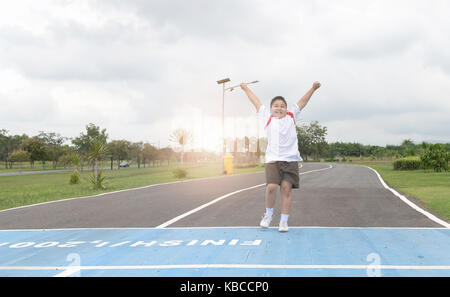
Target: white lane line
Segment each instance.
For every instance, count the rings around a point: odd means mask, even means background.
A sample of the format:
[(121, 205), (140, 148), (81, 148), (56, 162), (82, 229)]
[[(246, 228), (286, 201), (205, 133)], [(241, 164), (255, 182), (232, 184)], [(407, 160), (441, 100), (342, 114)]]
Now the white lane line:
[[(109, 227), (87, 228), (78, 228), (66, 228), (44, 229), (14, 229), (0, 230), (0, 233), (5, 232), (27, 232), (29, 231), (38, 232), (47, 231), (45, 232), (53, 231), (57, 231), (100, 230), (148, 230), (155, 229), (155, 227)], [(398, 229), (415, 230), (448, 230), (448, 228), (442, 227), (369, 227), (355, 227), (341, 226), (343, 227), (335, 226), (289, 226), (290, 229), (379, 229), (394, 230)], [(251, 225), (253, 226), (220, 226), (198, 227), (168, 227), (164, 229), (175, 229), (173, 230), (184, 229), (188, 230), (195, 229), (256, 229), (260, 230), (262, 227)], [(4, 246), (13, 243), (7, 242), (2, 242), (0, 246)], [(270, 229), (278, 229), (278, 227), (267, 227)]]
[(220, 268), (245, 269), (384, 269), (407, 270), (450, 270), (450, 265), (375, 265), (371, 264), (365, 265), (299, 265), (269, 264), (177, 264), (175, 265), (129, 265), (93, 266), (72, 266), (69, 268), (65, 266), (6, 266), (0, 267), (0, 270), (9, 270), (36, 271), (49, 270), (64, 271), (54, 276), (64, 276), (61, 274), (69, 275), (77, 271), (88, 270), (134, 270), (157, 269), (197, 269)]
[(450, 228), (450, 224), (438, 218), (432, 214), (421, 208), (409, 200), (404, 196), (400, 194), (395, 190), (389, 187), (384, 181), (381, 176), (377, 171), (372, 168), (371, 168), (367, 166), (361, 165), (360, 166), (366, 167), (373, 171), (378, 177), (382, 185), (387, 189), (392, 192), (395, 196), (399, 198), (405, 203), (420, 213), (424, 215), (433, 221), (447, 228)]
[(261, 264), (183, 264), (178, 264), (176, 265), (137, 265), (115, 266), (80, 266), (71, 268), (69, 269), (84, 270), (100, 270), (128, 269), (126, 270), (135, 269), (175, 269), (220, 268), (236, 268), (249, 269), (247, 268), (256, 269), (388, 269), (411, 270), (432, 270), (436, 269), (443, 270), (450, 270), (450, 265), (438, 265), (434, 266), (426, 265), (421, 266), (397, 265), (371, 265), (373, 264), (365, 265), (295, 265)]
[(330, 166), (326, 168), (313, 170), (300, 173), (299, 175), (307, 174), (308, 173), (321, 171), (326, 170), (333, 168), (333, 165), (327, 165)]
[(67, 277), (75, 273), (78, 273), (79, 276), (80, 268), (81, 270), (80, 266), (75, 266), (73, 267), (72, 267), (64, 269), (65, 270), (61, 272), (56, 275), (53, 276), (55, 277)]
[(164, 228), (174, 223), (179, 220), (183, 219), (183, 218), (192, 214), (215, 203), (228, 197), (241, 192), (255, 188), (265, 185), (266, 184), (261, 184), (255, 186), (235, 191), (217, 198), (209, 202), (189, 211), (174, 218), (154, 228), (160, 229), (158, 228)]
[[(194, 213), (215, 203), (231, 196), (235, 194), (262, 186), (263, 186), (267, 185), (264, 183), (258, 185), (238, 190), (219, 197), (209, 202), (189, 211), (178, 216), (168, 221), (167, 221), (160, 225), (155, 227), (156, 228), (164, 228)], [(318, 169), (301, 173), (299, 175), (326, 170), (333, 168), (333, 166), (332, 165), (328, 165), (329, 167), (322, 169)]]

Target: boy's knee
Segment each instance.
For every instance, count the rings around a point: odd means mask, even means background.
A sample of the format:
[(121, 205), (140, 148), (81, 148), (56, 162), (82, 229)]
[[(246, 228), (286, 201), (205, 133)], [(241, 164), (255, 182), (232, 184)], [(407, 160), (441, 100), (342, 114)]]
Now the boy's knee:
[(290, 191), (292, 187), (292, 184), (286, 181), (282, 181), (281, 186), (281, 190), (284, 191)]
[(268, 184), (267, 186), (267, 190), (271, 193), (275, 192), (276, 190), (277, 192), (278, 186), (279, 185), (273, 184)]

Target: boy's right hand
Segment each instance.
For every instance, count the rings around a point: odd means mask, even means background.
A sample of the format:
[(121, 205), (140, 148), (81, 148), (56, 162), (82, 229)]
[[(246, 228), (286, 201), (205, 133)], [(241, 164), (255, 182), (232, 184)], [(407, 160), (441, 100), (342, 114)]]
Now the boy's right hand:
[(240, 86), (244, 91), (247, 87), (247, 84), (243, 82), (243, 83), (240, 84)]
[(313, 84), (312, 88), (315, 90), (318, 90), (316, 89), (320, 88), (321, 84), (319, 83), (321, 82), (315, 81)]

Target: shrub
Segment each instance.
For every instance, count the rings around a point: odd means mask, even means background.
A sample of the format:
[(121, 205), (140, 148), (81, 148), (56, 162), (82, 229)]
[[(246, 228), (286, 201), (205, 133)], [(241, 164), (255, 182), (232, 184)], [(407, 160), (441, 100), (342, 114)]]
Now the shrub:
[(80, 182), (80, 178), (78, 172), (72, 172), (70, 176), (69, 184), (79, 184)]
[(424, 168), (433, 168), (435, 172), (448, 171), (449, 169), (448, 163), (450, 159), (450, 153), (446, 151), (444, 147), (440, 144), (431, 144), (426, 147), (424, 153), (420, 157)]
[(187, 171), (183, 168), (175, 168), (177, 169), (173, 170), (173, 173), (176, 178), (183, 178), (187, 176)]
[(96, 190), (100, 190), (98, 189), (104, 190), (105, 188), (104, 184), (102, 183), (105, 181), (106, 177), (102, 176), (102, 172), (100, 170), (98, 173), (97, 180), (95, 177), (95, 173), (93, 172), (90, 177), (90, 182), (94, 185), (94, 189)]
[(395, 161), (393, 163), (394, 170), (413, 170), (420, 169), (422, 164), (420, 160), (416, 157), (404, 157), (406, 158), (402, 158)]

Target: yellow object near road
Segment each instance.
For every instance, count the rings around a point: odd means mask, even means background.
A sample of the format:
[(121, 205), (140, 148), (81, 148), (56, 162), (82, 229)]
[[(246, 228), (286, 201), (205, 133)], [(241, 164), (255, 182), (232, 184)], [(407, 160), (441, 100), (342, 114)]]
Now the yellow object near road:
[(226, 174), (233, 174), (233, 155), (229, 153), (230, 154), (225, 155), (224, 158), (224, 170)]

